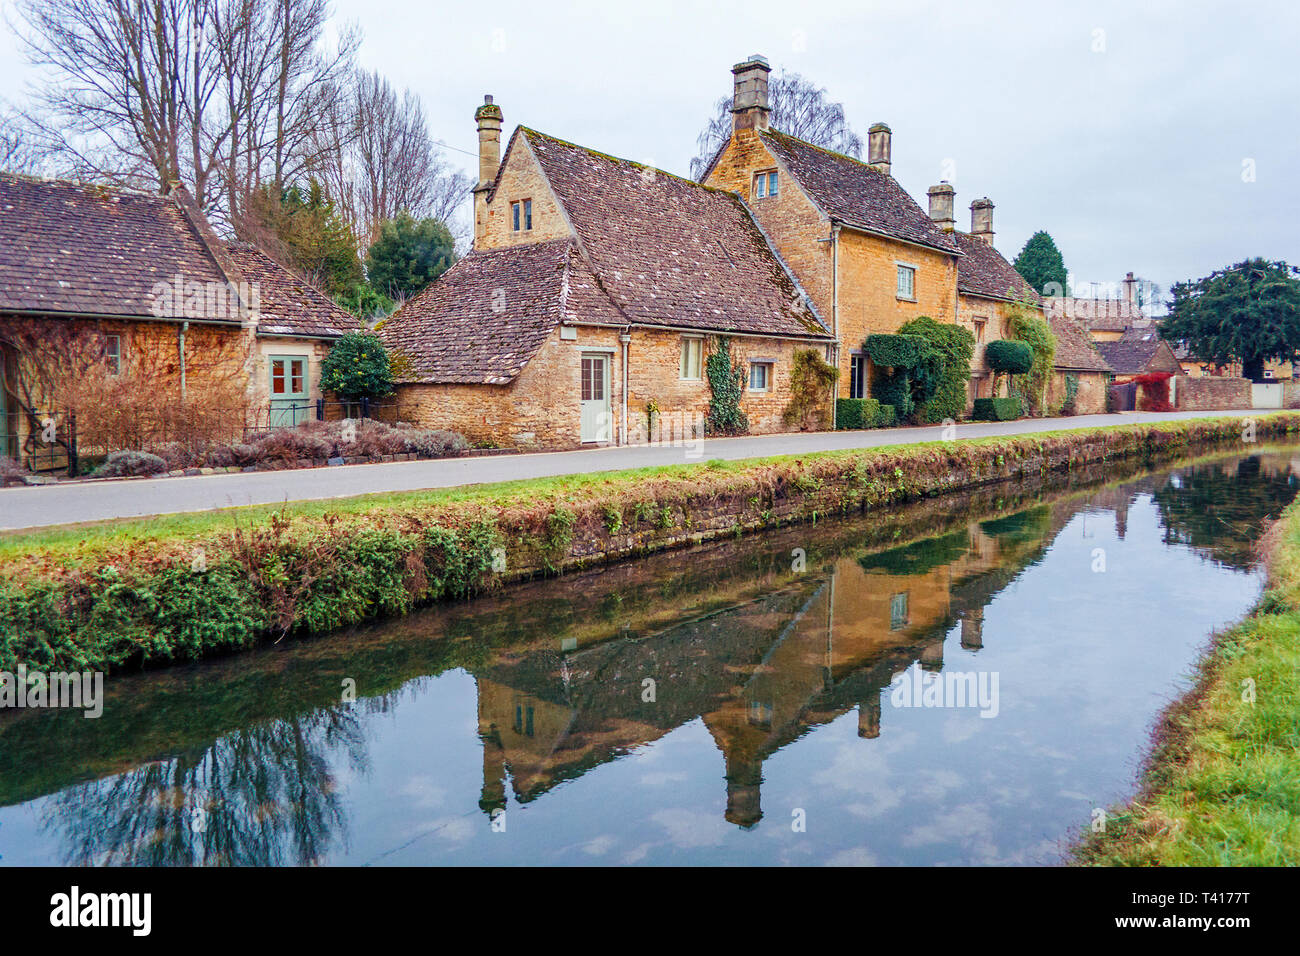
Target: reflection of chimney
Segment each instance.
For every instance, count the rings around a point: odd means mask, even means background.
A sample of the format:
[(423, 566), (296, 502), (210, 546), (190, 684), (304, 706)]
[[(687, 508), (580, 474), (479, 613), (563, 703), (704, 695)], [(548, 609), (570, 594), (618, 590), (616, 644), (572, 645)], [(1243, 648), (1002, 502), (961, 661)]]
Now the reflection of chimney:
[(883, 123), (876, 123), (868, 130), (868, 165), (888, 175), (891, 171), (892, 135), (890, 127)]
[(874, 739), (880, 736), (882, 708), (879, 698), (873, 701), (860, 702), (858, 706), (858, 734), (860, 738)]
[(757, 824), (762, 819), (761, 802), (761, 763), (742, 763), (738, 765), (728, 755), (727, 762), (727, 805), (724, 816), (727, 821), (747, 829)]
[(979, 239), (989, 245), (993, 244), (994, 234), (992, 224), (992, 216), (994, 205), (988, 197), (975, 200), (971, 205), (971, 236)]
[(955, 227), (954, 210), (954, 188), (944, 180), (939, 184), (929, 188), (927, 192), (929, 199), (929, 215), (932, 221), (942, 230), (946, 232), (954, 231)]
[(944, 639), (940, 638), (923, 648), (918, 659), (923, 670), (934, 672), (942, 671), (943, 663)]
[(983, 648), (982, 631), (984, 616), (984, 607), (969, 609), (961, 619), (960, 645), (963, 649), (976, 650)]
[(493, 724), (485, 731), (480, 727), (480, 737), (483, 747), (483, 782), (479, 804), (480, 809), (489, 814), (498, 809), (504, 809), (506, 805), (506, 776), (505, 753), (499, 732)]
[(1125, 495), (1115, 509), (1115, 528), (1117, 537), (1121, 541), (1125, 539), (1127, 528), (1127, 515), (1129, 504), (1129, 497)]
[(733, 130), (738, 131), (746, 129), (763, 130), (768, 127), (769, 113), (768, 79), (771, 67), (763, 56), (754, 54), (732, 68), (734, 83), (732, 112), (733, 116)]
[(474, 187), (475, 231), (476, 241), (482, 239), (486, 233), (487, 195), (495, 181), (500, 163), (500, 137), (503, 115), (500, 107), (494, 104), (492, 96), (486, 95), (482, 106), (478, 107), (475, 113), (478, 134), (479, 154), (479, 183)]

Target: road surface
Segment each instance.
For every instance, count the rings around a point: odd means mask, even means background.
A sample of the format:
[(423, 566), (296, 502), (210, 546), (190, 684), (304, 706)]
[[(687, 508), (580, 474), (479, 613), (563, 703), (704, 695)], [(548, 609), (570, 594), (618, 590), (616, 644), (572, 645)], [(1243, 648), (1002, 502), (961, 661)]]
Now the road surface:
[[(300, 500), (314, 500), (581, 473), (592, 473), (640, 467), (872, 447), (940, 440), (940, 426), (806, 433), (710, 439), (684, 445), (609, 447), (574, 451), (417, 461), (185, 477), (59, 483), (0, 490), (0, 531)], [(1117, 414), (957, 424), (955, 440), (1025, 434), (1054, 430), (1221, 416), (1261, 416), (1261, 410)]]

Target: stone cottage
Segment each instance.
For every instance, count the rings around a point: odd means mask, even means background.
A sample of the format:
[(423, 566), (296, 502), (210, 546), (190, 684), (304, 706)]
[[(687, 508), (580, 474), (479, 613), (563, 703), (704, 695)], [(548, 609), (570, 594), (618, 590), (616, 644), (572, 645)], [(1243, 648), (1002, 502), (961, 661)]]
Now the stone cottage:
[(379, 328), (398, 362), (398, 398), (406, 417), (422, 425), (453, 428), (474, 441), (513, 446), (563, 447), (701, 438), (712, 395), (707, 372), (708, 356), (725, 344), (746, 386), (740, 404), (754, 434), (800, 427), (786, 421), (797, 351), (812, 349), (823, 361), (833, 357), (834, 338), (815, 300), (806, 293), (746, 204), (731, 191), (706, 186), (520, 126), (500, 155), (501, 109), (488, 97), (477, 113), (481, 178), (476, 188), (474, 249)]
[(163, 195), (0, 173), (0, 455), (30, 458), (39, 422), (77, 410), (83, 430), (97, 416), (96, 408), (67, 409), (62, 403), (71, 386), (99, 376), (140, 375), (159, 410), (195, 395), (232, 394), (233, 427), (278, 416), (286, 423), (302, 419), (319, 391), (317, 365), (330, 341), (360, 324), (352, 315), (256, 249), (220, 240), (183, 186)]

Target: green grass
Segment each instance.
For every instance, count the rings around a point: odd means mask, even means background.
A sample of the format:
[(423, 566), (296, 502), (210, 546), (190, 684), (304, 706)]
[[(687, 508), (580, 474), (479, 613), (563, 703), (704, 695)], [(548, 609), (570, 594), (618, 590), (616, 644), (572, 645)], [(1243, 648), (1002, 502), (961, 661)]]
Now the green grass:
[[(697, 464), (667, 465), (600, 473), (580, 474), (424, 490), (240, 507), (210, 511), (59, 526), (0, 534), (0, 562), (39, 553), (56, 560), (62, 553), (129, 550), (133, 546), (162, 539), (190, 540), (266, 522), (272, 514), (312, 518), (332, 514), (341, 516), (447, 507), (479, 506), (491, 510), (544, 503), (575, 504), (588, 499), (593, 492), (613, 495), (657, 479), (691, 482), (702, 477), (745, 473), (762, 467), (828, 459), (852, 459), (863, 455), (918, 454), (955, 447), (952, 442), (936, 441), (794, 455), (769, 456), (731, 461), (717, 459)], [(1085, 432), (1102, 433), (1154, 427), (1166, 432), (1203, 424), (1237, 419), (1206, 418), (1147, 425), (1053, 430), (1024, 435), (962, 440), (958, 447), (996, 446), (1018, 438), (1042, 441)]]
[(1265, 538), (1270, 583), (1254, 615), (1218, 638), (1201, 664), (1196, 686), (1163, 716), (1138, 797), (1131, 804), (1111, 811), (1104, 834), (1087, 834), (1073, 850), (1075, 863), (1098, 865), (1215, 866), (1300, 866), (1300, 501), (1292, 504)]

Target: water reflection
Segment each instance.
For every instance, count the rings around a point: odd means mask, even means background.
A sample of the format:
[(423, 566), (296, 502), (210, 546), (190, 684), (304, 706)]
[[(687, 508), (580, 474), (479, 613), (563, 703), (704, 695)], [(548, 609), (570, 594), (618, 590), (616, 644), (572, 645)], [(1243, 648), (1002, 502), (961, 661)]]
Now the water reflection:
[[(688, 726), (702, 725), (721, 756), (720, 768), (687, 767), (676, 774), (715, 773), (716, 813), (738, 832), (761, 828), (770, 761), (806, 736), (851, 714), (861, 746), (876, 746), (904, 716), (885, 702), (891, 680), (913, 668), (942, 673), (946, 649), (968, 661), (1024, 638), (1014, 629), (986, 630), (986, 611), (1001, 594), (1028, 606), (1038, 599), (1012, 585), (1049, 555), (1061, 530), (1074, 522), (1086, 549), (1104, 521), (1122, 543), (1134, 507), (1154, 506), (1165, 547), (1189, 550), (1234, 573), (1251, 567), (1251, 548), (1267, 516), (1276, 515), (1295, 493), (1298, 474), (1288, 451), (1188, 466), (1097, 489), (997, 489), (923, 505), (885, 519), (832, 523), (706, 547), (562, 580), (539, 582), (472, 604), (441, 608), (391, 624), (208, 664), (113, 681), (104, 718), (88, 721), (69, 714), (27, 712), (0, 719), (0, 805), (35, 809), (25, 861), (100, 864), (302, 865), (349, 859), (349, 830), (378, 810), (348, 792), (374, 776), (371, 739), (395, 721), (409, 737), (399, 763), (452, 764), (474, 721), (431, 719), (422, 708), (460, 709), (436, 677), (458, 673), (472, 674), (481, 775), (473, 798), (453, 808), (483, 820), (515, 803), (522, 807), (554, 800), (584, 809), (580, 780)], [(1083, 591), (1088, 567), (1076, 562), (1058, 571)], [(338, 703), (343, 679), (355, 680), (362, 700)], [(792, 570), (791, 550), (807, 551), (806, 571)], [(385, 766), (374, 785), (389, 788), (399, 773)], [(899, 543), (920, 526), (936, 532), (923, 540)], [(539, 836), (539, 855), (559, 845)], [(14, 824), (13, 812), (0, 810), (0, 822)]]

